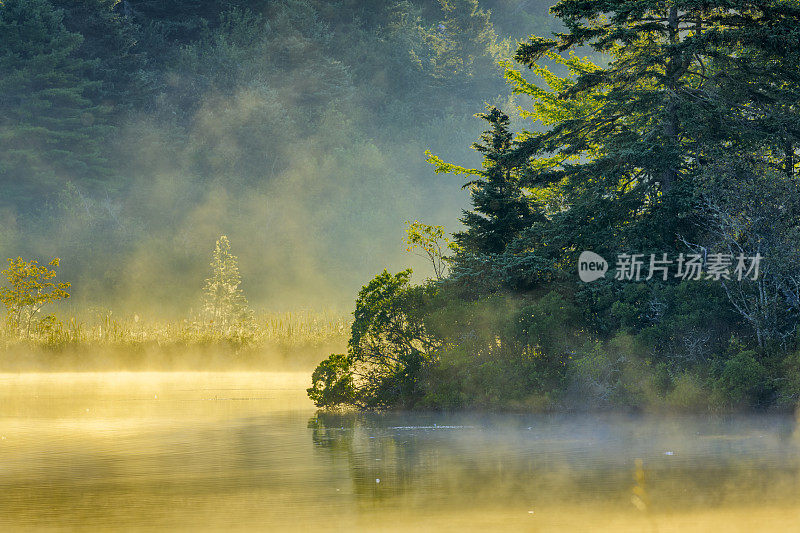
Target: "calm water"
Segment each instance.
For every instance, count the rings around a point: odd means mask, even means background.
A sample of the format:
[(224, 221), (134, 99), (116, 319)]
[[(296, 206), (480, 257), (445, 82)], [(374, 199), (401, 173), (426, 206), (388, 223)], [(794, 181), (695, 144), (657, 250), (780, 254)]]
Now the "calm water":
[(800, 466), (795, 421), (790, 417), (687, 417), (464, 415), (318, 415), (303, 393), (309, 377), (304, 374), (256, 373), (85, 373), (79, 374), (0, 374), (0, 531), (37, 530), (205, 530), (280, 531), (286, 530), (619, 531), (800, 531)]

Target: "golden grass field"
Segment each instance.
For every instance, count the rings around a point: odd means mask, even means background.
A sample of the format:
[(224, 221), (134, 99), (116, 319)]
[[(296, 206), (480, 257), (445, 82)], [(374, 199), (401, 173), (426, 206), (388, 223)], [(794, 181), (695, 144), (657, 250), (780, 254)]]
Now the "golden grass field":
[(131, 369), (239, 369), (284, 367), (310, 369), (330, 351), (344, 350), (349, 333), (351, 317), (339, 312), (301, 310), (295, 311), (260, 313), (245, 323), (223, 329), (198, 320), (153, 320), (134, 314), (116, 316), (108, 312), (85, 318), (70, 317), (51, 324), (44, 323), (26, 335), (12, 335), (0, 328), (0, 367), (6, 370)]

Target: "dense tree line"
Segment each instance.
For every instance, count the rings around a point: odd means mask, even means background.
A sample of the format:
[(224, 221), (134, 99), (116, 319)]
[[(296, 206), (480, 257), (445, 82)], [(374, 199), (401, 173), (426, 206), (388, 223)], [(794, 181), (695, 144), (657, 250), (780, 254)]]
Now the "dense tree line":
[(151, 113), (188, 127), (209, 95), (224, 95), (248, 85), (258, 91), (294, 91), (302, 83), (289, 117), (276, 113), (271, 119), (301, 135), (320, 125), (317, 119), (325, 107), (357, 101), (366, 113), (389, 113), (394, 118), (440, 114), (443, 100), (460, 107), (472, 97), (497, 91), (496, 77), (491, 75), (501, 44), (485, 10), (472, 0), (438, 2), (320, 2), (312, 1), (256, 2), (179, 1), (170, 3), (130, 0), (88, 0), (68, 3), (57, 0), (8, 0), (0, 11), (3, 131), (2, 176), (9, 188), (2, 201), (29, 211), (58, 194), (68, 180), (89, 194), (126, 187), (125, 153), (109, 142), (130, 116), (137, 113)]
[[(475, 147), (484, 157), (482, 168), (459, 166), (430, 155), (437, 171), (467, 175), (473, 206), (461, 217), (466, 229), (455, 235), (457, 246), (447, 279), (413, 287), (405, 274), (379, 276), (358, 295), (353, 340), (348, 353), (330, 358), (318, 369), (310, 392), (318, 405), (403, 406), (446, 408), (469, 406), (535, 408), (607, 406), (701, 408), (794, 406), (800, 393), (798, 229), (797, 144), (799, 139), (800, 7), (793, 1), (693, 2), (614, 2), (563, 0), (552, 8), (567, 28), (548, 37), (532, 37), (516, 49), (515, 64), (531, 69), (538, 79), (530, 81), (510, 62), (504, 75), (518, 93), (530, 96), (532, 105), (522, 114), (542, 127), (512, 134), (508, 115), (493, 107), (482, 115), (489, 127)], [(704, 273), (698, 277), (658, 276), (638, 282), (626, 278), (614, 260), (623, 254), (662, 258), (697, 257), (705, 270), (724, 257), (733, 269), (737, 256), (760, 256), (760, 275), (748, 279)], [(588, 249), (610, 260), (612, 272), (591, 284), (578, 281), (578, 256)], [(585, 45), (610, 58), (605, 67), (567, 52)], [(569, 73), (559, 77), (547, 65), (562, 64)]]

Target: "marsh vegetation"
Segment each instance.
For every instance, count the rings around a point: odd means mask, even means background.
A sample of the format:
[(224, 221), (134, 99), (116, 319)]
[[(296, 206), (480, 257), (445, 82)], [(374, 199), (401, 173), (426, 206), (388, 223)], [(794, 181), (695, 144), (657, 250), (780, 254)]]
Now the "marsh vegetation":
[(243, 369), (309, 368), (318, 361), (320, 349), (343, 345), (351, 322), (346, 315), (332, 311), (298, 311), (253, 313), (244, 294), (236, 256), (232, 254), (227, 236), (220, 236), (213, 250), (209, 276), (198, 296), (198, 311), (181, 320), (160, 321), (134, 314), (122, 317), (115, 316), (111, 310), (98, 310), (88, 316), (59, 316), (45, 313), (47, 305), (69, 298), (70, 283), (55, 280), (59, 259), (54, 259), (46, 266), (19, 258), (8, 261), (9, 267), (0, 272), (5, 278), (7, 287), (0, 288), (0, 299), (8, 309), (0, 335), (0, 367), (6, 370), (61, 370), (124, 369), (132, 370)]

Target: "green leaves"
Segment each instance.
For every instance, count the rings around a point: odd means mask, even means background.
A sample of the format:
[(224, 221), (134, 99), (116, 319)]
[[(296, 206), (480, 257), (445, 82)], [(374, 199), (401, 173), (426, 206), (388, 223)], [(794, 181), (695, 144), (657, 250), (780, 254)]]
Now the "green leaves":
[(14, 259), (8, 259), (9, 267), (1, 271), (8, 283), (8, 287), (0, 287), (0, 300), (7, 309), (7, 325), (13, 331), (26, 337), (29, 335), (31, 327), (37, 320), (37, 315), (45, 305), (71, 297), (66, 289), (70, 288), (70, 283), (50, 281), (56, 277), (56, 272), (47, 267), (58, 267), (60, 262), (59, 258), (55, 258), (46, 265), (39, 265), (36, 260), (26, 261), (21, 256)]
[(407, 251), (415, 253), (428, 259), (433, 267), (435, 279), (439, 281), (444, 278), (446, 269), (452, 258), (446, 256), (447, 251), (457, 252), (459, 249), (458, 245), (445, 236), (444, 226), (429, 225), (416, 221), (412, 222), (406, 222), (406, 237)]
[(427, 332), (424, 324), (428, 303), (435, 290), (429, 286), (410, 286), (411, 269), (392, 274), (385, 270), (361, 289), (357, 298), (347, 355), (334, 354), (320, 364), (312, 375), (312, 387), (308, 389), (309, 397), (320, 407), (334, 407), (340, 405), (348, 405), (365, 408), (410, 407), (421, 397), (420, 380), (422, 373), (433, 361), (433, 355), (440, 344), (439, 340)]
[(359, 292), (354, 313), (354, 320), (349, 345), (352, 351), (358, 355), (367, 352), (370, 344), (381, 341), (384, 337), (388, 337), (387, 341), (399, 344), (403, 344), (406, 339), (403, 320), (403, 299), (410, 286), (411, 268), (393, 275), (385, 270), (363, 287)]
[(557, 45), (557, 41), (532, 35), (527, 42), (520, 43), (514, 56), (514, 60), (530, 68), (534, 68), (537, 62), (550, 50)]
[(333, 354), (321, 362), (312, 374), (312, 387), (307, 389), (308, 396), (317, 407), (333, 407), (345, 404), (353, 404), (357, 399), (349, 358), (343, 354)]

